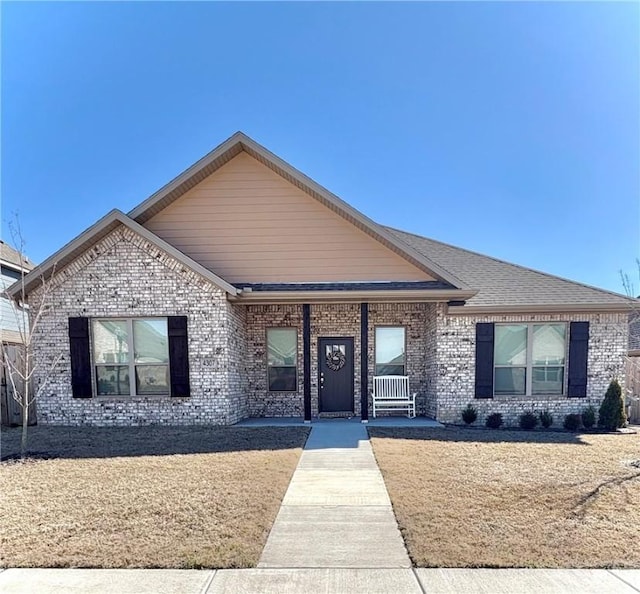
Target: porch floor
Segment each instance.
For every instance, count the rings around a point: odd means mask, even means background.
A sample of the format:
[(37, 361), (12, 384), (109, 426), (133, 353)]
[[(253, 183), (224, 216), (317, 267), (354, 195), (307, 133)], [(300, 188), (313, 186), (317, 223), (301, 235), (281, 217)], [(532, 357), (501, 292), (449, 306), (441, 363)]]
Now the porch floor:
[[(402, 416), (384, 416), (386, 417), (370, 418), (368, 423), (362, 423), (360, 418), (354, 417), (349, 419), (343, 418), (320, 418), (316, 417), (312, 419), (311, 425), (323, 424), (361, 424), (376, 427), (402, 427), (415, 428), (419, 427), (438, 428), (443, 428), (444, 425), (432, 419), (424, 417), (417, 417), (412, 419)], [(303, 419), (296, 417), (292, 418), (266, 417), (257, 418), (253, 417), (238, 422), (234, 426), (243, 427), (289, 426), (301, 426), (305, 424)]]

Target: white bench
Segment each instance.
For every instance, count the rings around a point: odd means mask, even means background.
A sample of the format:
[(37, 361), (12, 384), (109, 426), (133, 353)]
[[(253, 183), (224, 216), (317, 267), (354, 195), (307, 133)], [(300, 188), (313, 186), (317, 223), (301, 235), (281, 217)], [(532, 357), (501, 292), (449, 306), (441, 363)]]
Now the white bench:
[(373, 418), (376, 418), (377, 411), (385, 411), (406, 410), (409, 418), (413, 418), (416, 416), (415, 409), (415, 403), (416, 393), (411, 394), (409, 386), (409, 376), (373, 376)]

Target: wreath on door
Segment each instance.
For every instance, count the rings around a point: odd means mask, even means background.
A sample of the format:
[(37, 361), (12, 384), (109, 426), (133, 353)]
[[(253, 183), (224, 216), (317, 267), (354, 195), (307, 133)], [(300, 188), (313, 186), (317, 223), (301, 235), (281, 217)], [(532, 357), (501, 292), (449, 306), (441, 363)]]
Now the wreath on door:
[(346, 357), (344, 349), (344, 346), (334, 345), (333, 347), (327, 346), (326, 351), (326, 364), (327, 368), (333, 371), (337, 371), (343, 368), (346, 362)]

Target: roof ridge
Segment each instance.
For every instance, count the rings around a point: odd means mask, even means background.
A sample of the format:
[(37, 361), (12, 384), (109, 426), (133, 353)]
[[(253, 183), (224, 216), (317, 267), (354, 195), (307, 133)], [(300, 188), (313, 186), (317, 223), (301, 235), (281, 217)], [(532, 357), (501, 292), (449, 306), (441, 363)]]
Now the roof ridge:
[(494, 261), (503, 264), (511, 266), (550, 278), (554, 280), (558, 280), (600, 292), (627, 300), (631, 303), (638, 303), (638, 299), (612, 291), (556, 275), (526, 266), (508, 261), (471, 250), (431, 238), (419, 235), (415, 233), (409, 232), (389, 226), (383, 226), (390, 230), (422, 239), (434, 242), (444, 246), (458, 250)]

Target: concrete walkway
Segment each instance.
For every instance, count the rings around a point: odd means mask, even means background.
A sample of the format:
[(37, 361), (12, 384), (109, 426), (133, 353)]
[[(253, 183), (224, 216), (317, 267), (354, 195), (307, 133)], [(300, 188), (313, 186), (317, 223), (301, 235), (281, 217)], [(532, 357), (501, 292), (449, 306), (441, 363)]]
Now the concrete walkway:
[(409, 568), (411, 564), (396, 522), (385, 485), (373, 454), (366, 429), (362, 423), (342, 420), (314, 424), (258, 564), (258, 568)]

